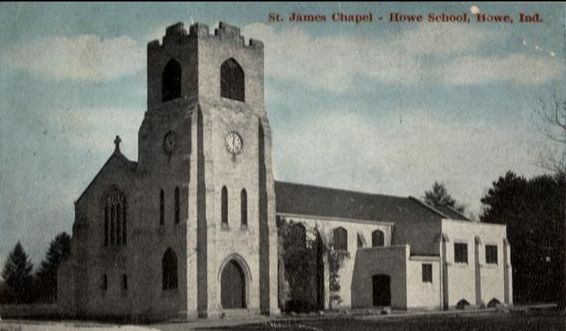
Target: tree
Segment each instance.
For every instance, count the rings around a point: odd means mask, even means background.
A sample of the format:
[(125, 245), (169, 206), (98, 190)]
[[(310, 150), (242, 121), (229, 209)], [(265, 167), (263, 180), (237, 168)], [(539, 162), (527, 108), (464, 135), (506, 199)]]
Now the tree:
[[(562, 100), (562, 102), (555, 92), (550, 103), (541, 100), (541, 107), (538, 111), (543, 124), (542, 129), (543, 134), (547, 137), (550, 143), (547, 150), (541, 153), (539, 160), (541, 166), (554, 172), (560, 174), (566, 174), (566, 100)], [(566, 312), (566, 216), (564, 217), (561, 229), (561, 234), (565, 243), (562, 247), (560, 259), (562, 272), (561, 282), (559, 291), (562, 295), (557, 299), (558, 308)], [(566, 53), (566, 27), (565, 25), (564, 38), (564, 50)], [(566, 201), (566, 195), (562, 198)], [(566, 209), (563, 213), (566, 215)]]
[(56, 236), (50, 244), (45, 258), (41, 263), (40, 268), (37, 273), (38, 281), (38, 295), (40, 299), (51, 301), (55, 301), (57, 293), (57, 271), (60, 264), (66, 259), (70, 252), (71, 242), (71, 238), (65, 231)]
[(435, 182), (433, 185), (432, 190), (428, 191), (425, 191), (425, 194), (423, 198), (425, 202), (431, 206), (436, 207), (450, 207), (462, 213), (465, 211), (465, 206), (461, 204), (457, 203), (455, 199), (451, 197), (443, 183)]
[(566, 173), (566, 100), (561, 100), (555, 93), (549, 102), (541, 99), (540, 102), (541, 105), (538, 114), (541, 120), (541, 125), (540, 130), (544, 136), (548, 139), (549, 143), (546, 150), (543, 150), (539, 158), (539, 162), (542, 167), (557, 173)]
[(1, 274), (4, 281), (3, 292), (1, 296), (4, 303), (26, 303), (30, 301), (31, 290), (32, 286), (32, 273), (33, 266), (23, 248), (20, 242), (18, 242), (8, 256)]
[(557, 301), (560, 297), (560, 292), (562, 269), (562, 259), (561, 248), (564, 244), (563, 226), (566, 185), (566, 176), (561, 174), (536, 176), (528, 180), (509, 171), (504, 176), (493, 182), (493, 186), (481, 200), (484, 205), (484, 209), (480, 218), (484, 222), (507, 224), (507, 236), (511, 246), (511, 259), (513, 267), (513, 281), (515, 302), (525, 303)]

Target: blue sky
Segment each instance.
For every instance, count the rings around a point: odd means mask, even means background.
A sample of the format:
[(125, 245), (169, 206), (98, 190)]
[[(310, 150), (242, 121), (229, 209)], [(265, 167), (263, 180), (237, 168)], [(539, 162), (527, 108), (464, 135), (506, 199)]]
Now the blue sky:
[[(271, 4), (189, 3), (44, 3), (1, 3), (0, 12), (0, 262), (20, 239), (36, 264), (43, 258), (49, 242), (61, 231), (72, 232), (73, 203), (112, 152), (114, 135), (121, 134), (123, 152), (131, 159), (137, 159), (137, 131), (146, 108), (146, 77), (145, 48), (148, 41), (162, 37), (165, 27), (181, 20), (186, 26), (199, 21), (213, 28), (220, 20), (241, 27), (245, 37), (259, 39), (265, 43), (266, 101), (274, 138), (273, 155), (277, 179), (282, 180), (404, 196), (420, 196), (437, 180), (445, 183), (450, 193), (477, 215), (482, 210), (479, 200), (495, 179), (509, 169), (526, 176), (544, 173), (539, 156), (564, 152), (543, 138), (537, 113), (541, 99), (549, 101), (553, 94), (565, 91), (564, 25), (566, 20), (565, 4), (476, 4), (480, 13), (513, 15), (514, 24), (387, 23), (388, 14), (470, 13), (473, 3), (426, 4), (340, 4), (295, 3)], [(268, 12), (330, 15), (338, 11), (355, 14), (373, 13), (375, 23), (268, 23)], [(518, 12), (538, 12), (544, 21), (532, 24), (518, 24)]]

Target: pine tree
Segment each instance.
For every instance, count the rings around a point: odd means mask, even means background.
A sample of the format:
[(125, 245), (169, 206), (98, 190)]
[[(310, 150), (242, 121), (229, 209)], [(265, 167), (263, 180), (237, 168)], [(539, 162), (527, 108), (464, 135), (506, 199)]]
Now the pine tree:
[(18, 242), (10, 253), (5, 263), (4, 268), (1, 274), (4, 281), (4, 286), (2, 296), (2, 300), (6, 303), (25, 303), (29, 301), (32, 284), (32, 273), (33, 266), (23, 248), (20, 242)]
[(38, 293), (40, 298), (49, 301), (55, 301), (57, 292), (57, 271), (59, 266), (66, 258), (70, 252), (71, 238), (65, 231), (56, 236), (54, 240), (50, 244), (45, 258), (41, 263), (40, 268), (37, 274), (39, 285), (38, 290), (42, 293)]
[(425, 191), (424, 199), (426, 203), (433, 207), (446, 206), (450, 207), (462, 213), (465, 211), (465, 206), (457, 203), (455, 199), (448, 193), (446, 188), (443, 183), (435, 182), (433, 185), (432, 190), (428, 191)]

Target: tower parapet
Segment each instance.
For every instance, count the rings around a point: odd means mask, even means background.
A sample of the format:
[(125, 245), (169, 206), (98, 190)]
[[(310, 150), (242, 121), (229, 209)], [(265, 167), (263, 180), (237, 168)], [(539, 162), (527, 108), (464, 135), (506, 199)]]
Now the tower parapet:
[(241, 35), (240, 28), (228, 24), (224, 22), (220, 22), (218, 28), (214, 29), (214, 34), (211, 34), (208, 25), (201, 23), (195, 23), (190, 26), (188, 34), (181, 21), (166, 28), (166, 32), (162, 39), (162, 42), (156, 39), (149, 42), (147, 47), (156, 47), (171, 44), (182, 44), (187, 43), (189, 39), (214, 38), (239, 44), (244, 47), (263, 49), (263, 43), (258, 40), (250, 38), (247, 45), (246, 44), (243, 36)]

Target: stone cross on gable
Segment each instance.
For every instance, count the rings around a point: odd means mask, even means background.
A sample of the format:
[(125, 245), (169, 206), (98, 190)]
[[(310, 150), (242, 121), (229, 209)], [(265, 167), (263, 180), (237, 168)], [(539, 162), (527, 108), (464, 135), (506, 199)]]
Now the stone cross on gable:
[(115, 145), (115, 151), (120, 151), (120, 146), (119, 146), (121, 142), (121, 137), (120, 139), (119, 135), (116, 135), (116, 137), (114, 141)]

